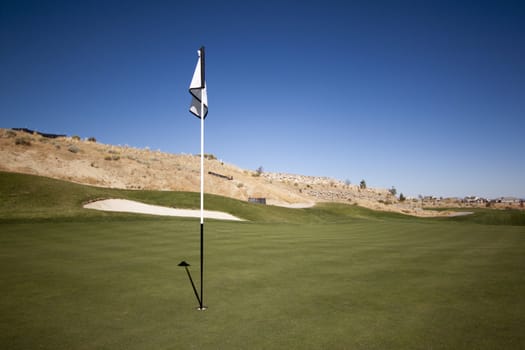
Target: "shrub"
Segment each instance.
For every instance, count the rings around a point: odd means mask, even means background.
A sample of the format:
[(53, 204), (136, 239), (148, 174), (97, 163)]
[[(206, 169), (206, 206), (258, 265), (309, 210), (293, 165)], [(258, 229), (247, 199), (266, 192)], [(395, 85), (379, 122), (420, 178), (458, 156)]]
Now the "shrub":
[(73, 153), (77, 153), (81, 150), (75, 145), (71, 145), (68, 147), (68, 151), (72, 152)]
[(88, 140), (90, 142), (97, 142), (95, 137), (89, 137)]
[(18, 145), (29, 146), (31, 145), (31, 141), (30, 138), (26, 137), (19, 137), (15, 139), (15, 144)]
[(119, 155), (112, 154), (114, 155), (108, 155), (104, 157), (105, 160), (110, 161), (117, 161), (121, 158), (120, 157)]
[(78, 141), (80, 140), (80, 137), (76, 135), (75, 135), (71, 137), (73, 138), (71, 139)]
[(263, 168), (264, 167), (260, 166), (256, 169), (256, 172), (252, 175), (256, 177), (262, 176), (261, 175), (263, 172)]

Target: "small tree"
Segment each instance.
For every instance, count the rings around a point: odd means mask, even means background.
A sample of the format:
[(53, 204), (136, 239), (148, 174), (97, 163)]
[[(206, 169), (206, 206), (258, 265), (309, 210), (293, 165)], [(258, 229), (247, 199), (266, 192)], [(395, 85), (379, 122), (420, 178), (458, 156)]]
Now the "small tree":
[(360, 185), (359, 184), (360, 189), (366, 189), (367, 187), (366, 182), (363, 178), (363, 180), (361, 180)]
[(259, 166), (256, 170), (255, 174), (253, 175), (256, 176), (260, 176), (263, 172), (264, 171), (262, 166)]
[(396, 196), (397, 192), (396, 188), (393, 186), (392, 187), (389, 191), (392, 196)]
[(402, 202), (403, 202), (407, 199), (406, 198), (403, 194), (404, 193), (400, 193), (399, 197), (399, 201)]

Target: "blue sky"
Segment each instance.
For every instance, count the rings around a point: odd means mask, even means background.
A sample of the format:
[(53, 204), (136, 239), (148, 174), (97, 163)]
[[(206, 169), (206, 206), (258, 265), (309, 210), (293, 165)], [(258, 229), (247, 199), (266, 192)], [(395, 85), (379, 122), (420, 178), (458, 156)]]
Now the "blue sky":
[(370, 187), (393, 187), (406, 195), (466, 196), (475, 195), (490, 197), (511, 195), (525, 198), (525, 2), (519, 1), (193, 1), (47, 1), (4, 0), (0, 4), (0, 127), (25, 127), (42, 131), (96, 138), (99, 142), (142, 147), (173, 153), (199, 153), (199, 120), (188, 112), (190, 97), (188, 89), (201, 44), (206, 47), (209, 114), (206, 123), (206, 152), (242, 168), (320, 176), (327, 176), (356, 183), (364, 178)]

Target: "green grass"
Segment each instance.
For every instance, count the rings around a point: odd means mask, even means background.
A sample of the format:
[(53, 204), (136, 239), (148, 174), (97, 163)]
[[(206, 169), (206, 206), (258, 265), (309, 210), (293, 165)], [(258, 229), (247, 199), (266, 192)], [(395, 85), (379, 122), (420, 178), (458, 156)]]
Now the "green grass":
[[(200, 193), (184, 192), (122, 190), (87, 186), (41, 177), (28, 175), (0, 172), (0, 198), (5, 199), (0, 202), (0, 222), (13, 222), (30, 220), (84, 220), (93, 219), (98, 220), (118, 217), (123, 218), (136, 218), (137, 215), (106, 213), (83, 209), (82, 205), (95, 199), (106, 198), (120, 198), (173, 207), (199, 209)], [(351, 206), (339, 204), (323, 204), (314, 208), (302, 209), (291, 209), (272, 206), (265, 206), (213, 195), (205, 194), (205, 209), (210, 210), (215, 210), (227, 212), (250, 221), (273, 223), (315, 223), (348, 221), (349, 217), (353, 219), (364, 218), (370, 219), (399, 218), (405, 218), (405, 215), (377, 212), (356, 206)]]
[(468, 209), (474, 214), (466, 216), (459, 216), (454, 218), (454, 221), (463, 222), (470, 222), (482, 224), (495, 225), (518, 225), (525, 226), (525, 210), (497, 209), (480, 209), (476, 208), (474, 209)]
[[(23, 222), (29, 219), (58, 221), (71, 220), (107, 220), (112, 218), (129, 219), (137, 218), (137, 215), (106, 213), (83, 209), (81, 205), (95, 199), (106, 198), (120, 198), (141, 201), (147, 203), (183, 208), (199, 209), (199, 194), (190, 192), (142, 191), (112, 189), (81, 185), (37, 176), (0, 172), (0, 222)], [(319, 204), (313, 208), (301, 209), (292, 209), (260, 205), (208, 194), (204, 196), (206, 210), (215, 210), (227, 212), (247, 220), (262, 223), (334, 223), (353, 222), (357, 220), (403, 220), (428, 222), (433, 220), (465, 222), (495, 225), (518, 225), (525, 226), (525, 210), (501, 210), (477, 209), (473, 215), (442, 219), (419, 219), (395, 213), (376, 211), (353, 205), (337, 204)], [(157, 217), (141, 216), (157, 220), (162, 220)]]
[[(218, 211), (220, 206), (235, 215), (252, 217), (251, 222), (206, 221), (206, 232), (205, 311), (196, 311), (197, 302), (184, 270), (176, 265), (182, 260), (191, 262), (194, 281), (199, 282), (199, 220), (97, 212), (81, 209), (80, 203), (89, 198), (121, 196), (155, 203), (191, 207), (195, 205), (195, 194), (117, 191), (74, 185), (52, 180), (4, 173), (0, 175), (1, 212), (0, 217), (0, 349), (419, 349), (525, 349), (525, 297), (525, 226), (503, 225), (500, 219), (489, 219), (490, 225), (479, 223), (478, 219), (416, 219), (404, 216), (370, 211), (354, 206), (328, 205), (302, 210), (290, 210), (255, 205), (209, 196), (207, 203)], [(479, 213), (485, 219), (501, 212)]]

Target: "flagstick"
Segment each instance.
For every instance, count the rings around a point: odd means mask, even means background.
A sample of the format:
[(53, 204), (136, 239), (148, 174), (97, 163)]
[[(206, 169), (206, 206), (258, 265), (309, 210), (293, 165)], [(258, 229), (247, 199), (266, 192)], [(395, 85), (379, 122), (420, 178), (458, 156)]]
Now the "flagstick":
[[(207, 307), (203, 305), (203, 290), (204, 262), (204, 120), (206, 116), (205, 108), (207, 108), (207, 101), (205, 77), (205, 60), (204, 45), (198, 50), (199, 59), (190, 86), (189, 91), (192, 96), (192, 102), (190, 106), (190, 112), (201, 119), (201, 159), (200, 168), (201, 166), (200, 176), (201, 180), (200, 185), (200, 281), (200, 287), (199, 310), (205, 310)], [(200, 101), (200, 106), (197, 105), (196, 101)]]
[(203, 293), (203, 283), (204, 261), (204, 118), (204, 106), (203, 99), (201, 99), (201, 113), (202, 115), (200, 119), (201, 121), (201, 171), (200, 175), (201, 179), (200, 186), (200, 280), (200, 310), (204, 310), (203, 301), (204, 300)]

